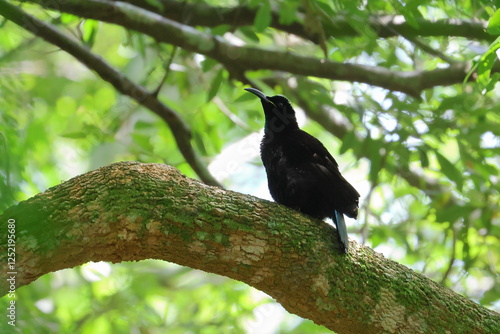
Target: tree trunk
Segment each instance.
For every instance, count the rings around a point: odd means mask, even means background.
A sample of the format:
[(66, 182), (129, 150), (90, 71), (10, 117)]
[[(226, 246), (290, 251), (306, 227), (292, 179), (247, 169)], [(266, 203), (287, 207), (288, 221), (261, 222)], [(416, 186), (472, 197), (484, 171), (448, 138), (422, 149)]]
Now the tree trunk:
[(76, 266), (91, 261), (106, 261), (115, 262), (155, 258), (226, 276), (246, 283), (272, 296), (289, 311), (341, 333), (500, 333), (500, 315), (473, 302), (395, 262), (386, 259), (369, 248), (351, 241), (349, 255), (339, 253), (336, 235), (330, 225), (304, 216), (288, 208), (250, 196), (209, 186), (186, 177), (168, 165), (124, 162), (110, 165), (71, 179), (7, 210), (0, 218), (4, 227), (9, 229), (8, 236), (14, 235), (10, 250), (15, 247), (16, 259), (15, 264), (5, 242), (0, 246), (1, 262), (12, 266), (0, 273), (1, 293), (8, 294), (11, 281), (6, 280), (14, 275), (17, 287), (23, 286), (52, 271)]

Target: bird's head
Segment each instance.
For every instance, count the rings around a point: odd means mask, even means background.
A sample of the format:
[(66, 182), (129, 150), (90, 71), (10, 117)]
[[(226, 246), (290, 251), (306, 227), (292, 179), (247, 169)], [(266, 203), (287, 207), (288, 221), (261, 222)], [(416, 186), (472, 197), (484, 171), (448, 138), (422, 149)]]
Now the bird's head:
[(281, 95), (277, 95), (270, 97), (258, 90), (253, 88), (245, 88), (245, 90), (254, 94), (260, 98), (265, 114), (265, 131), (270, 131), (274, 133), (278, 133), (293, 129), (298, 129), (298, 125), (296, 119), (295, 112), (287, 98)]

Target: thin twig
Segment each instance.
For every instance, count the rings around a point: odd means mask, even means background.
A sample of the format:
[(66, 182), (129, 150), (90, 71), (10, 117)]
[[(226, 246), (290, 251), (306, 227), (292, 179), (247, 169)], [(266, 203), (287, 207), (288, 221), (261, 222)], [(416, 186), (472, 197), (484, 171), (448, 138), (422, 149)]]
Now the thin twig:
[(433, 48), (429, 45), (428, 45), (419, 38), (418, 37), (414, 37), (407, 35), (400, 35), (419, 48), (423, 51), (433, 56), (435, 56), (450, 64), (458, 63), (458, 61), (446, 55), (440, 51)]
[(167, 62), (164, 66), (165, 70), (165, 73), (163, 77), (158, 86), (152, 94), (156, 97), (157, 97), (164, 83), (168, 77), (171, 71), (170, 70), (171, 65), (176, 54), (177, 48), (177, 46), (173, 46), (173, 49)]
[(448, 263), (447, 269), (440, 281), (441, 284), (445, 285), (446, 281), (451, 273), (454, 264), (456, 259), (457, 236), (457, 233), (453, 225), (453, 223), (451, 227), (452, 235), (452, 245), (451, 252)]

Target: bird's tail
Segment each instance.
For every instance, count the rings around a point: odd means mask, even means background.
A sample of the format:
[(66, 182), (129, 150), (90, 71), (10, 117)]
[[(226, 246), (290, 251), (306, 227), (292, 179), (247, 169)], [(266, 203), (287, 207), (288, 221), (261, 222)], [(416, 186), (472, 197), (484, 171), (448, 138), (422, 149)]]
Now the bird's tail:
[(342, 250), (346, 253), (348, 252), (348, 238), (346, 226), (343, 214), (335, 209), (334, 213), (333, 220), (336, 226), (338, 234), (340, 239), (341, 245)]

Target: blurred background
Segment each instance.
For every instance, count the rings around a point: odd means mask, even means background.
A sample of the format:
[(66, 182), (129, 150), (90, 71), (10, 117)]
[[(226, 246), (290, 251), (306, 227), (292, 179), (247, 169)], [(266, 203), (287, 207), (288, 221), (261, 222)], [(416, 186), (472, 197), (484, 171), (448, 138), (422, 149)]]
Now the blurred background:
[[(153, 91), (161, 85), (158, 98), (180, 116), (193, 132), (190, 144), (206, 170), (225, 188), (271, 200), (258, 151), (264, 120), (259, 100), (242, 89), (250, 84), (270, 95), (283, 94), (291, 100), (302, 128), (321, 140), (339, 163), (342, 173), (361, 194), (359, 219), (347, 221), (349, 237), (491, 309), (500, 311), (500, 221), (499, 208), (500, 124), (497, 56), (500, 14), (492, 1), (359, 1), (293, 0), (187, 1), (160, 0), (129, 2), (152, 12), (169, 12), (174, 20), (234, 45), (274, 50), (284, 56), (289, 53), (308, 57), (414, 74), (458, 67), (458, 80), (447, 71), (426, 77), (426, 89), (407, 94), (382, 87), (375, 76), (372, 83), (360, 83), (348, 76), (342, 81), (267, 69), (246, 69), (244, 62), (234, 69), (213, 59), (120, 26), (84, 18), (49, 9), (26, 1), (21, 8), (86, 46), (129, 79)], [(200, 178), (178, 149), (169, 124), (152, 112), (124, 95), (64, 51), (0, 17), (0, 212), (72, 177), (117, 161), (130, 160), (171, 164), (189, 177)], [(49, 274), (18, 290), (18, 333), (325, 333), (326, 329), (288, 313), (268, 296), (240, 282), (160, 261), (149, 260), (136, 263), (91, 263)], [(410, 84), (397, 74), (392, 79), (394, 86)], [(466, 66), (474, 67), (469, 83), (464, 83)], [(205, 21), (187, 18), (213, 12)], [(239, 21), (232, 20), (234, 12), (242, 13)], [(0, 301), (1, 309), (9, 302), (5, 296)], [(297, 26), (303, 33), (292, 33)], [(425, 80), (415, 75), (411, 80)]]

